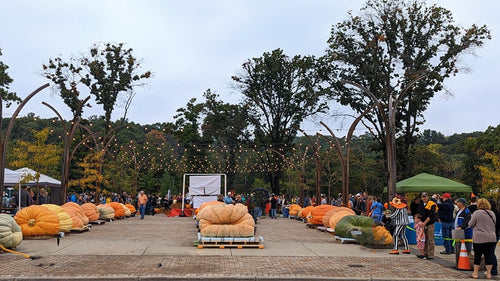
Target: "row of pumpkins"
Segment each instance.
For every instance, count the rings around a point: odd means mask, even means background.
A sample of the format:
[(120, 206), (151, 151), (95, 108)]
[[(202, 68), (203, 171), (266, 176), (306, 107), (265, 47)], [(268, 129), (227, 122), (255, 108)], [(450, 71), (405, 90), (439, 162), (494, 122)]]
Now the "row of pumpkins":
[(196, 217), (201, 235), (205, 237), (250, 237), (254, 236), (255, 224), (253, 217), (249, 214), (246, 206), (240, 203), (234, 204), (227, 204), (218, 201), (204, 202), (195, 212)]
[(136, 213), (135, 207), (130, 204), (122, 204), (117, 202), (113, 202), (106, 204), (96, 205), (91, 203), (87, 203), (80, 205), (72, 202), (68, 202), (61, 206), (53, 204), (34, 205), (24, 208), (18, 212), (13, 218), (9, 215), (5, 214), (0, 214), (0, 245), (9, 248), (18, 246), (21, 242), (24, 236), (34, 236), (55, 235), (61, 232), (69, 232), (73, 230), (83, 230), (90, 221), (96, 221), (100, 219), (111, 219), (131, 216)]
[[(363, 244), (389, 245), (393, 243), (393, 239), (389, 231), (384, 226), (376, 225), (372, 218), (364, 216), (358, 216), (352, 209), (344, 207), (340, 207), (329, 205), (310, 206), (303, 208), (297, 204), (292, 204), (289, 208), (289, 215), (307, 220), (307, 222), (311, 224), (324, 226), (333, 229), (337, 236), (345, 238), (354, 238)], [(361, 235), (353, 236), (351, 232), (351, 231), (355, 230), (361, 231)]]

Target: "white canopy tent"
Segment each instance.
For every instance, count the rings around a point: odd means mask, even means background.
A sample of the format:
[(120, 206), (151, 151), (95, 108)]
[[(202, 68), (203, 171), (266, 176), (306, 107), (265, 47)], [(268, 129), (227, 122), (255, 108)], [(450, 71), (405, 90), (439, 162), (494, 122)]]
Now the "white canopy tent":
[[(40, 174), (39, 172), (40, 176), (38, 180), (39, 181), (33, 180), (22, 184), (31, 185), (36, 185), (38, 182), (38, 185), (42, 186), (59, 187), (61, 186), (61, 181), (41, 173)], [(26, 177), (30, 176), (34, 177), (38, 172), (29, 168), (25, 167), (16, 170), (14, 171), (20, 173), (22, 179)]]
[(15, 171), (5, 168), (4, 171), (4, 186), (18, 186), (18, 192), (19, 190), (18, 199), (18, 210), (20, 210), (21, 206), (21, 187), (20, 183), (22, 179), (22, 174), (19, 172)]
[(21, 206), (21, 181), (23, 185), (33, 186), (37, 185), (41, 187), (61, 187), (61, 182), (58, 180), (46, 175), (40, 173), (39, 181), (33, 180), (27, 182), (23, 182), (23, 179), (29, 176), (34, 177), (37, 173), (36, 171), (26, 167), (15, 170), (5, 169), (4, 180), (4, 186), (8, 186), (12, 187), (17, 186), (19, 187), (18, 208), (22, 207)]

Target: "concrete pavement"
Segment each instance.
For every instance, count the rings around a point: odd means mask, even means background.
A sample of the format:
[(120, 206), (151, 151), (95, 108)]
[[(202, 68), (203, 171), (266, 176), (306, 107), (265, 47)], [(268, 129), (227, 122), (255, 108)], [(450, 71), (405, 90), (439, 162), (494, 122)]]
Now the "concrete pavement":
[[(0, 254), (0, 280), (264, 280), (467, 280), (470, 272), (454, 270), (454, 256), (437, 254), (436, 258), (431, 261), (416, 259), (417, 250), (412, 247), (412, 255), (393, 256), (388, 254), (391, 249), (373, 249), (354, 244), (339, 244), (331, 234), (307, 227), (304, 223), (296, 220), (284, 218), (273, 220), (267, 218), (259, 220), (256, 234), (264, 237), (264, 249), (250, 248), (227, 248), (223, 249), (213, 248), (199, 249), (192, 244), (198, 238), (194, 219), (187, 217), (169, 218), (163, 215), (146, 216), (144, 220), (134, 217), (108, 222), (103, 225), (93, 225), (90, 231), (81, 233), (71, 233), (62, 238), (58, 247), (56, 238), (44, 240), (25, 240), (16, 250), (42, 258), (33, 260), (6, 253)], [(436, 254), (442, 250), (442, 246), (436, 246)]]

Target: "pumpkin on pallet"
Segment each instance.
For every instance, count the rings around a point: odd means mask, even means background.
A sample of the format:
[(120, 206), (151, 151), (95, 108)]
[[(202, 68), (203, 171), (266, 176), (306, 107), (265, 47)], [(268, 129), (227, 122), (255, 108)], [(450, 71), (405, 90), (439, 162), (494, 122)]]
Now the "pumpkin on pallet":
[(83, 210), (81, 206), (73, 202), (67, 202), (61, 206), (65, 212), (69, 214), (71, 217), (73, 221), (72, 230), (82, 230), (89, 223), (89, 219), (85, 216), (85, 212)]
[(131, 212), (129, 208), (128, 208), (123, 204), (121, 204), (122, 207), (124, 211), (124, 215), (125, 217), (129, 217), (131, 216)]
[(90, 222), (91, 221), (97, 221), (99, 218), (100, 213), (99, 212), (96, 205), (92, 203), (85, 203), (81, 205), (81, 206), (84, 212), (85, 216), (87, 216)]
[(16, 247), (21, 244), (22, 240), (23, 240), (23, 236), (21, 228), (14, 219), (11, 215), (5, 214), (0, 214), (0, 245), (1, 245), (7, 248), (12, 248)]
[(51, 211), (55, 212), (59, 219), (60, 228), (59, 229), (60, 232), (68, 232), (72, 229), (73, 223), (73, 221), (70, 215), (64, 211), (64, 210), (61, 206), (53, 204), (45, 204), (41, 205), (44, 206), (51, 210)]
[(230, 204), (221, 204), (209, 206), (200, 211), (198, 215), (200, 219), (199, 224), (201, 235), (207, 237), (251, 237), (254, 235), (255, 227), (255, 223), (252, 216), (248, 212), (247, 207), (239, 203), (234, 205)]
[(123, 208), (119, 202), (112, 202), (105, 204), (108, 205), (113, 208), (115, 212), (114, 215), (115, 218), (121, 218), (125, 216), (125, 212)]
[(326, 212), (323, 218), (323, 225), (326, 227), (333, 228), (335, 228), (330, 226), (330, 218), (335, 214), (342, 211), (346, 211), (353, 215), (355, 215), (355, 213), (352, 209), (345, 207), (336, 207)]
[(319, 225), (323, 225), (323, 218), (327, 212), (336, 208), (338, 208), (336, 206), (328, 205), (320, 205), (315, 207), (314, 207), (312, 211), (311, 212), (311, 218), (309, 222), (312, 224)]
[(290, 204), (289, 211), (289, 215), (291, 216), (296, 217), (298, 216), (298, 212), (303, 208), (299, 205), (297, 204), (292, 204), (291, 206)]
[(303, 208), (301, 213), (301, 217), (304, 218), (308, 218), (310, 215), (314, 207), (315, 206), (306, 206), (308, 207)]
[(101, 204), (97, 206), (97, 209), (100, 215), (99, 214), (99, 219), (107, 220), (110, 219), (114, 219), (115, 215), (115, 210), (110, 206), (106, 204)]
[(348, 211), (343, 210), (333, 214), (330, 218), (329, 223), (329, 227), (333, 229), (335, 229), (338, 222), (343, 218), (347, 216), (351, 216), (356, 215)]
[(137, 211), (135, 207), (133, 206), (135, 205), (129, 204), (128, 203), (124, 205), (130, 210), (131, 214), (135, 214)]
[(393, 238), (390, 232), (383, 226), (376, 226), (372, 228), (372, 231), (374, 239), (374, 244), (377, 245), (389, 245), (393, 243)]
[[(344, 238), (354, 238), (359, 243), (365, 245), (370, 243), (373, 239), (372, 227), (374, 224), (373, 218), (369, 217), (357, 215), (355, 216), (349, 215), (342, 218), (337, 224), (335, 228), (335, 232), (337, 236)], [(356, 235), (354, 231), (358, 232)]]
[(58, 234), (60, 226), (58, 217), (56, 213), (50, 210), (46, 207), (39, 205), (33, 205), (22, 209), (16, 213), (14, 218), (16, 222), (21, 228), (23, 236), (33, 236), (54, 235)]

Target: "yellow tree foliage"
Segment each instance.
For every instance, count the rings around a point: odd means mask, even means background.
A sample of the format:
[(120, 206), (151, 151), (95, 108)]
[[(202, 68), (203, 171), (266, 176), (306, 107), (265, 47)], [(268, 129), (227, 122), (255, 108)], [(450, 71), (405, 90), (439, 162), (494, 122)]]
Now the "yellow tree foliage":
[[(61, 148), (53, 144), (47, 144), (47, 141), (50, 134), (50, 128), (46, 128), (40, 131), (32, 130), (35, 140), (34, 142), (23, 141), (21, 140), (17, 141), (9, 156), (9, 165), (12, 169), (16, 169), (26, 167), (30, 168), (40, 173), (56, 176), (55, 172), (60, 170)], [(35, 178), (29, 180), (36, 180), (36, 176)]]
[(103, 158), (104, 150), (99, 152), (92, 152), (87, 155), (82, 162), (78, 162), (77, 165), (79, 167), (83, 170), (83, 175), (80, 179), (71, 180), (69, 183), (70, 186), (79, 186), (84, 191), (90, 189), (100, 192), (100, 187), (104, 184), (108, 184), (108, 178), (101, 173), (103, 164)]
[(484, 193), (485, 197), (495, 197), (498, 199), (499, 195), (500, 179), (500, 151), (496, 151), (498, 152), (492, 153), (486, 152), (483, 157), (485, 159), (491, 161), (491, 165), (485, 166), (480, 166), (482, 165), (477, 166), (481, 174), (482, 180), (481, 191)]

